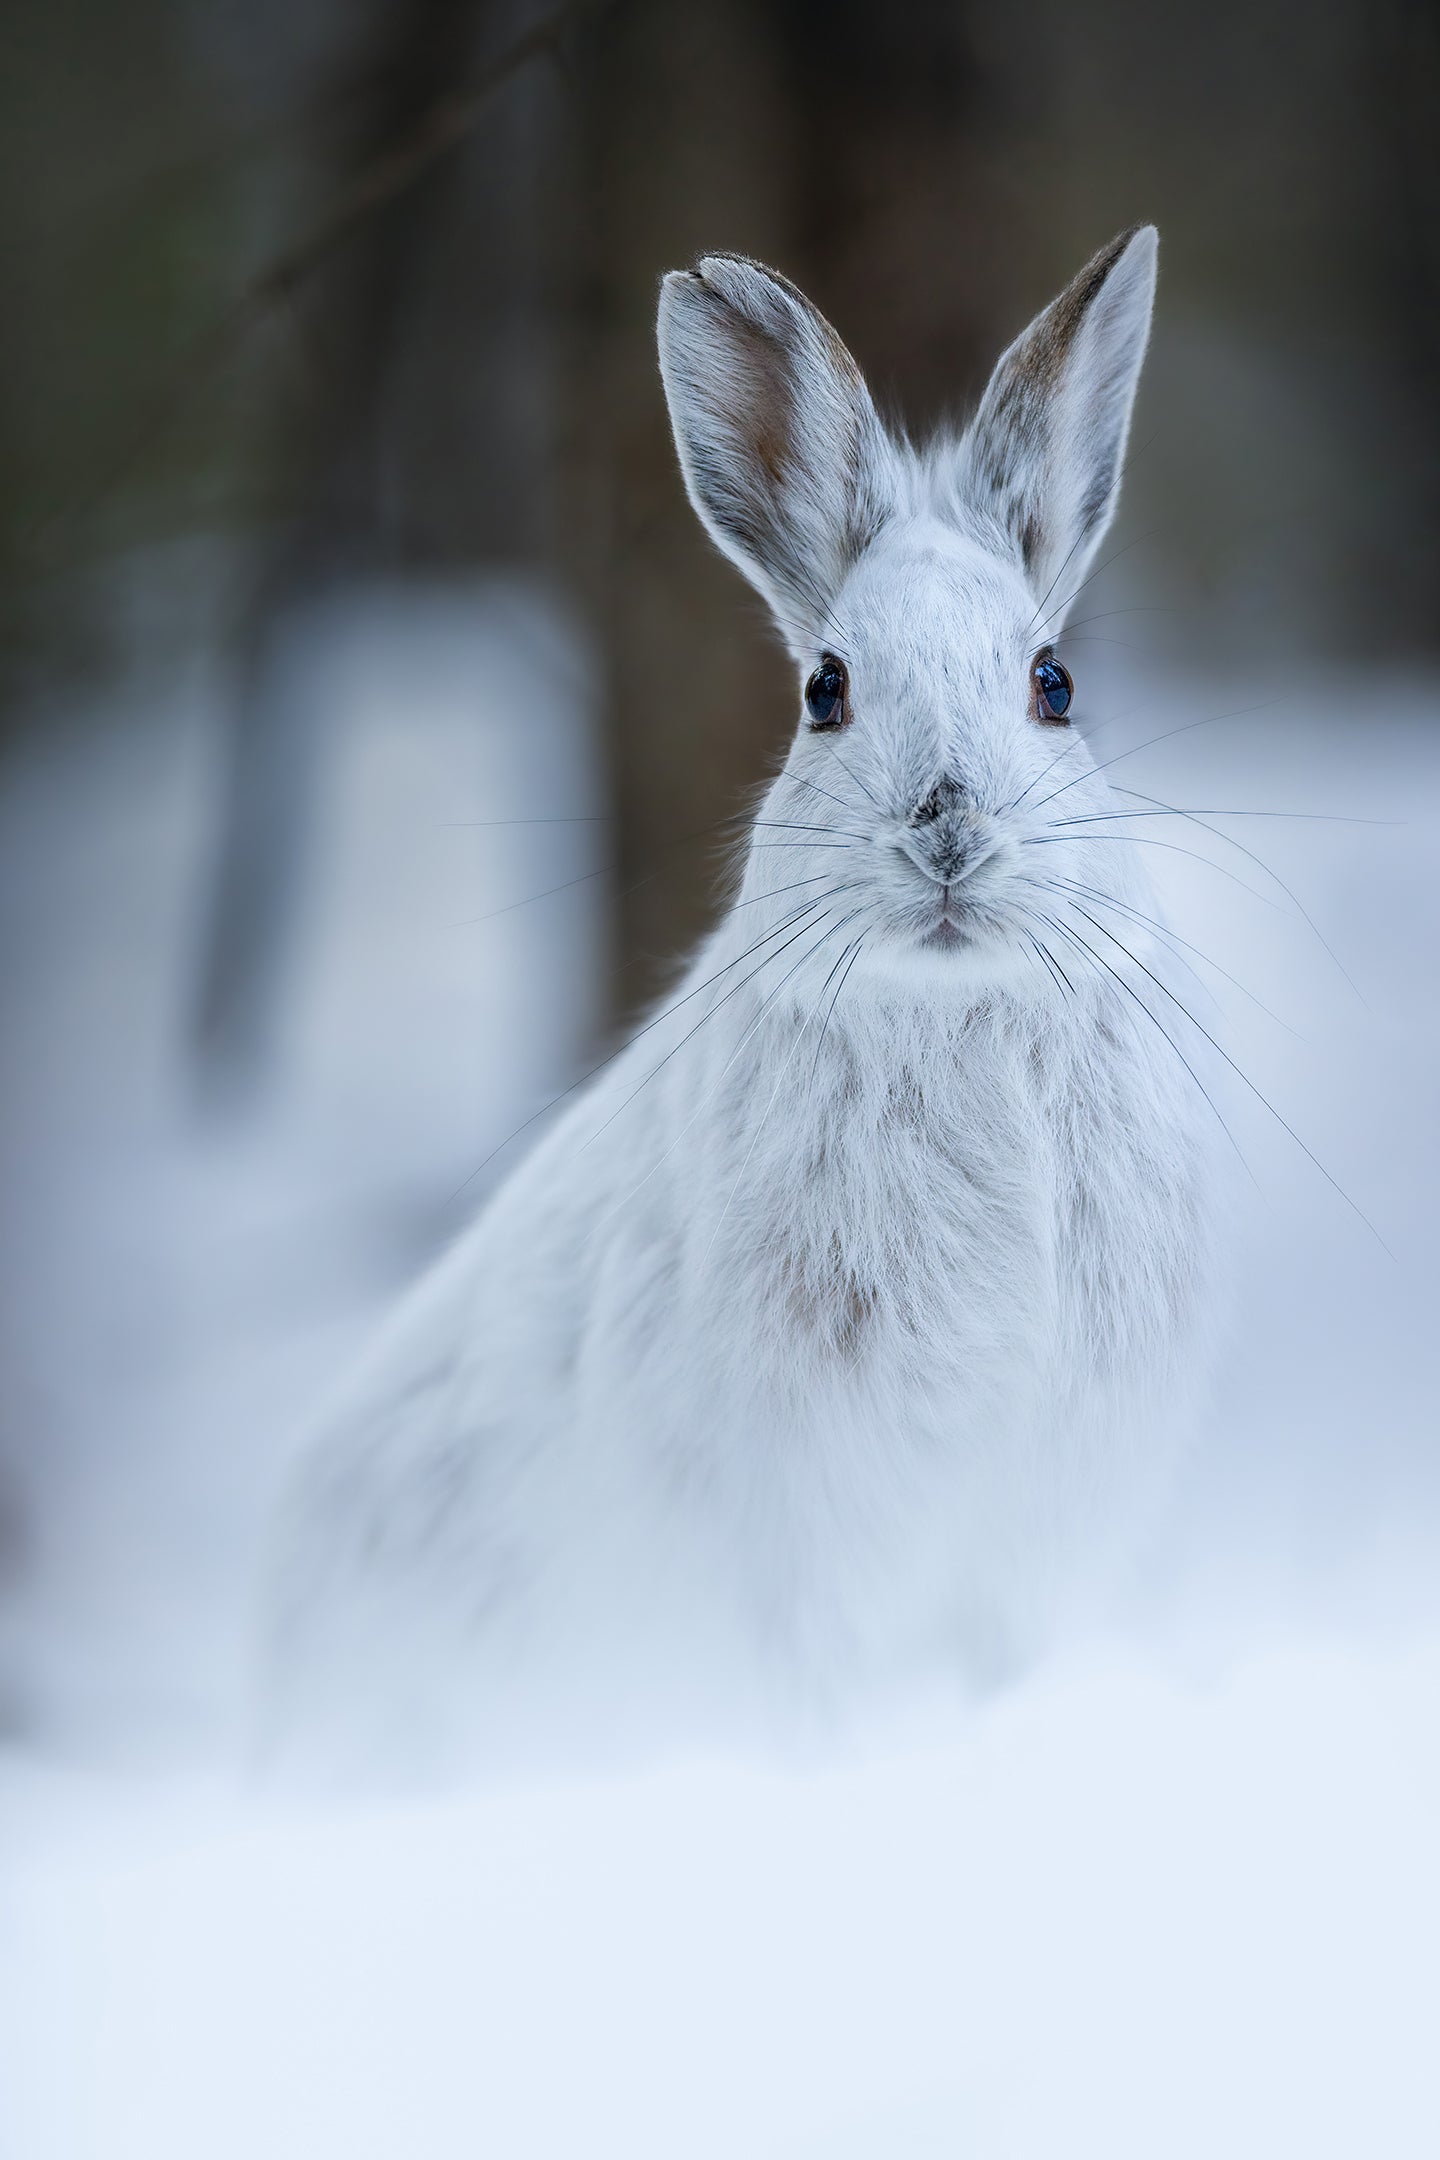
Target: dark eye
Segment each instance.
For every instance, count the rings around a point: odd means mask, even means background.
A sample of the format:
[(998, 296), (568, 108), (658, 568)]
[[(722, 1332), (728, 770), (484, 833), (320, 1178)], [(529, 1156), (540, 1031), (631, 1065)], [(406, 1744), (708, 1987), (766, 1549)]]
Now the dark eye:
[(848, 724), (850, 717), (848, 697), (848, 676), (843, 664), (832, 656), (825, 655), (809, 679), (804, 693), (809, 725), (814, 731), (835, 730)]
[(1032, 665), (1031, 676), (1035, 716), (1043, 724), (1067, 724), (1074, 693), (1073, 681), (1067, 669), (1048, 652), (1040, 655)]

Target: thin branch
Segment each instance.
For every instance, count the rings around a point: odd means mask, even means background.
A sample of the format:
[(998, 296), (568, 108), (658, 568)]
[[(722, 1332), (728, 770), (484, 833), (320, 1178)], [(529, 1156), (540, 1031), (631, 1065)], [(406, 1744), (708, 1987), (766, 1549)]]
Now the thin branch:
[(380, 209), (402, 196), (474, 131), (494, 94), (532, 61), (557, 49), (565, 35), (584, 18), (611, 4), (613, 0), (568, 0), (552, 14), (516, 39), (463, 90), (448, 92), (424, 113), (414, 127), (367, 165), (309, 228), (249, 280), (233, 302), (197, 342), (82, 509), (53, 521), (40, 535), (36, 551), (42, 561), (53, 562), (59, 551), (59, 539), (78, 514), (94, 509), (126, 479), (255, 325), (286, 303), (333, 251)]
[(290, 294), (344, 238), (376, 211), (401, 195), (473, 131), (492, 95), (530, 61), (550, 51), (581, 18), (606, 4), (608, 0), (571, 0), (516, 40), (465, 89), (439, 99), (407, 135), (375, 159), (300, 240), (293, 243), (250, 283), (237, 305), (240, 310), (263, 311)]

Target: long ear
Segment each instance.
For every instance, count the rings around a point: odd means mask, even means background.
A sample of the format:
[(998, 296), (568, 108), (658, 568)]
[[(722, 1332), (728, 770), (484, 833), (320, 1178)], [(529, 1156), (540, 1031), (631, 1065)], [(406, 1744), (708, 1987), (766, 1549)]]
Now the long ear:
[(1157, 233), (1146, 225), (1123, 234), (1100, 251), (1001, 357), (961, 449), (961, 487), (967, 500), (997, 516), (1015, 548), (1038, 598), (1047, 597), (1063, 576), (1066, 591), (1083, 579), (1086, 565), (1113, 515), (1138, 377), (1146, 346), (1155, 288)]
[(705, 256), (694, 272), (669, 274), (663, 281), (657, 329), (660, 367), (680, 461), (690, 500), (714, 541), (767, 599), (793, 645), (805, 630), (820, 633), (843, 576), (884, 522), (893, 494), (894, 454), (855, 363), (830, 325), (787, 280), (746, 258)]

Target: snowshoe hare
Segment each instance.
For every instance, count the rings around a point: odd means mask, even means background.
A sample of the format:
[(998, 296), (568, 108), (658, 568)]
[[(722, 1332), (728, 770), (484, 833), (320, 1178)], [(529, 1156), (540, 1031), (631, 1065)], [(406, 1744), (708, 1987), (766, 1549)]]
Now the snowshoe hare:
[(1107, 245), (1003, 355), (969, 427), (916, 449), (883, 426), (856, 365), (828, 323), (787, 280), (749, 259), (719, 254), (663, 280), (659, 362), (685, 484), (705, 529), (767, 601), (797, 670), (796, 734), (751, 829), (735, 899), (662, 1009), (597, 1073), (397, 1314), (308, 1459), (289, 1513), (280, 1631), (286, 1670), (333, 1691), (341, 1676), (402, 1723), (445, 1692), (479, 1702), (550, 1662), (603, 1700), (613, 1674), (651, 1663), (684, 1694), (736, 1659), (820, 1691), (879, 1679), (918, 1657), (976, 1666), (1031, 1639), (1075, 1556), (1093, 1548), (1167, 1449), (1205, 1329), (1210, 1178), (1206, 1104), (1174, 1043), (1161, 991), (1175, 968), (1105, 776), (1072, 722), (1073, 682), (1051, 648), (1113, 512), (1154, 293), (1156, 233), (1141, 227)]

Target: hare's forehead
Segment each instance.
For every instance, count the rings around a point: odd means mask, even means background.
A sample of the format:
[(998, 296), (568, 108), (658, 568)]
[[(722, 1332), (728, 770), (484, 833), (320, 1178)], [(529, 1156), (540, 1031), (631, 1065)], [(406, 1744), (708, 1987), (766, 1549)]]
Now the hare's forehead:
[(912, 689), (925, 681), (971, 692), (1006, 681), (1025, 657), (1026, 630), (1035, 608), (1020, 572), (963, 535), (930, 523), (916, 530), (882, 536), (856, 567), (845, 588), (837, 626), (846, 632), (847, 655), (855, 672), (878, 691)]

